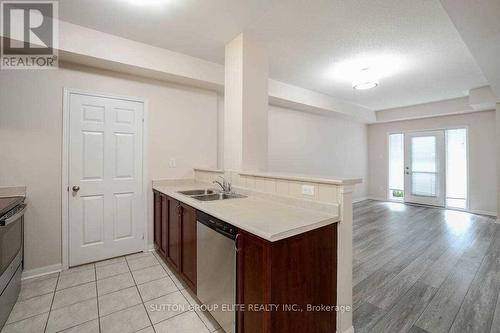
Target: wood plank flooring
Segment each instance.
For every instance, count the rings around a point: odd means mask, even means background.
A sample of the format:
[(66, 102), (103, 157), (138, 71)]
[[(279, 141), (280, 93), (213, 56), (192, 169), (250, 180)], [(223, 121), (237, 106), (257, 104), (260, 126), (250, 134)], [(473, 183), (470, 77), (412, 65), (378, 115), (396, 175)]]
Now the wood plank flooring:
[(461, 332), (500, 332), (500, 224), (496, 224), (494, 218), (449, 210), (375, 201), (364, 201), (354, 205), (353, 246), (354, 256), (353, 277), (354, 327), (356, 332), (390, 333), (409, 332), (414, 333)]

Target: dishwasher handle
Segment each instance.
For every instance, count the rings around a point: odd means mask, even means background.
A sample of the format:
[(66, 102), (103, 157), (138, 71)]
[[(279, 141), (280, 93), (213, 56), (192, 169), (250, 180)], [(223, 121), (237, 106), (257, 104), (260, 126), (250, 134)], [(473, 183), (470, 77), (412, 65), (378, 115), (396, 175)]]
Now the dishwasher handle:
[(235, 238), (235, 252), (238, 253), (240, 251), (239, 246), (239, 241), (240, 233), (238, 233)]
[(235, 235), (223, 230), (219, 228), (215, 228), (215, 231), (229, 238), (236, 240), (239, 234), (238, 233), (235, 237)]

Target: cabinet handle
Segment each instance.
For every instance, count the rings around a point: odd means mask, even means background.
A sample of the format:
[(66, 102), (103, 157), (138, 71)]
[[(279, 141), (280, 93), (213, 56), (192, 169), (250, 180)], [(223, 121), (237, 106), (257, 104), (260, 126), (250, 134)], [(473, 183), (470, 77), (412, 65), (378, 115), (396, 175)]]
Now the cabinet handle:
[(238, 253), (240, 251), (239, 246), (239, 242), (238, 242), (240, 234), (238, 233), (235, 238), (235, 251)]

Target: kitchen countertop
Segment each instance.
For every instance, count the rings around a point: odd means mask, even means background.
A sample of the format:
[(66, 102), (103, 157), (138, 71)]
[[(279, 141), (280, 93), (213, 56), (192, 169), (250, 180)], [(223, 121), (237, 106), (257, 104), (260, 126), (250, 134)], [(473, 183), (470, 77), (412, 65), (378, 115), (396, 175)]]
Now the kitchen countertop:
[(26, 196), (26, 186), (0, 186), (0, 197), (5, 197), (22, 196)]
[(233, 225), (243, 230), (269, 241), (275, 241), (283, 239), (325, 226), (340, 221), (338, 214), (329, 213), (320, 210), (298, 207), (255, 195), (250, 195), (246, 198), (240, 198), (203, 202), (176, 192), (185, 190), (213, 188), (213, 186), (202, 183), (178, 184), (165, 184), (161, 182), (153, 182), (153, 189), (165, 194), (210, 215)]

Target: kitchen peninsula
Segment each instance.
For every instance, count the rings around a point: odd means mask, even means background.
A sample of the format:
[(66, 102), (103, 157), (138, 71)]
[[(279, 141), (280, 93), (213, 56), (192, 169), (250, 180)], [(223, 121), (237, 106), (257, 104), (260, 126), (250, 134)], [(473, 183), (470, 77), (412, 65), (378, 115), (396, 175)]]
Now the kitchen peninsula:
[[(339, 331), (339, 325), (349, 323), (350, 312), (336, 312), (336, 306), (350, 306), (350, 293), (340, 289), (350, 284), (352, 265), (349, 260), (351, 250), (343, 248), (352, 240), (341, 240), (349, 220), (343, 222), (342, 218), (351, 216), (346, 210), (352, 210), (349, 193), (345, 188), (351, 189), (360, 179), (341, 180), (270, 174), (247, 174), (207, 169), (195, 169), (195, 179), (153, 181), (154, 201), (154, 239), (157, 250), (168, 265), (181, 276), (188, 287), (205, 305), (203, 286), (206, 282), (200, 273), (211, 259), (205, 253), (217, 251), (210, 245), (200, 254), (202, 247), (213, 239), (199, 240), (204, 237), (202, 222), (208, 220), (207, 226), (229, 237), (228, 244), (234, 244), (235, 267), (227, 270), (229, 276), (235, 270), (233, 281), (224, 275), (216, 281), (227, 279), (225, 285), (234, 285), (234, 296), (225, 299), (239, 306), (232, 319), (218, 311), (212, 313), (227, 332), (286, 332), (290, 331), (311, 332), (326, 332)], [(232, 181), (235, 192), (244, 197), (221, 199), (216, 198), (214, 180), (223, 175)], [(221, 260), (213, 260), (214, 264), (207, 270), (217, 272), (226, 268), (217, 266)], [(233, 247), (228, 245), (223, 252), (225, 257), (232, 255)], [(340, 253), (348, 254), (341, 259)], [(210, 288), (216, 291), (217, 285)], [(200, 262), (200, 255), (205, 259)]]

